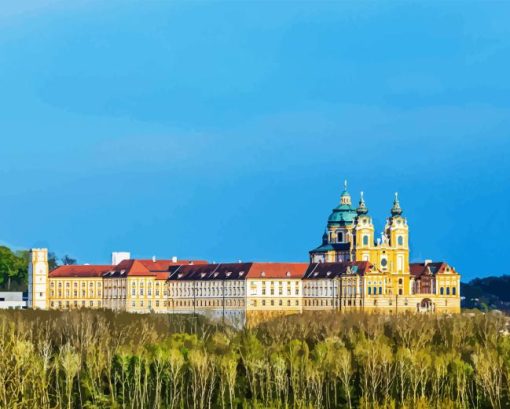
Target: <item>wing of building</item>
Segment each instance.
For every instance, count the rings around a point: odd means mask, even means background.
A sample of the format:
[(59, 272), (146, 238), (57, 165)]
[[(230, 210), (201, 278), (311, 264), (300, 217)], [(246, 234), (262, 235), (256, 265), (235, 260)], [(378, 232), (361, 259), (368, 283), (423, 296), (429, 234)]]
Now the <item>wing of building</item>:
[(215, 319), (226, 319), (235, 323), (255, 322), (278, 315), (321, 310), (357, 311), (392, 313), (405, 312), (459, 313), (460, 309), (460, 276), (454, 268), (445, 262), (410, 262), (409, 239), (409, 227), (396, 194), (385, 228), (379, 237), (375, 237), (375, 228), (362, 194), (357, 209), (353, 205), (346, 185), (338, 204), (329, 216), (321, 245), (310, 252), (310, 263), (208, 263), (202, 260), (181, 260), (131, 259), (129, 253), (114, 253), (111, 265), (98, 265), (62, 266), (48, 273), (47, 249), (33, 249), (29, 274), (29, 307), (45, 309), (99, 308), (142, 313), (203, 314)]

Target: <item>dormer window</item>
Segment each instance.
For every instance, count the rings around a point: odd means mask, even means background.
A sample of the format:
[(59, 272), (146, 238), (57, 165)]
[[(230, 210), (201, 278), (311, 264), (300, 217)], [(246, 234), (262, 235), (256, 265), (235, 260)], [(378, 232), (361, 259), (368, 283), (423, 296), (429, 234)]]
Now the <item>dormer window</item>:
[(289, 277), (291, 276), (291, 274), (288, 270), (288, 272), (286, 272), (286, 276)]
[(262, 277), (265, 277), (266, 275), (264, 271), (262, 271), (261, 274)]

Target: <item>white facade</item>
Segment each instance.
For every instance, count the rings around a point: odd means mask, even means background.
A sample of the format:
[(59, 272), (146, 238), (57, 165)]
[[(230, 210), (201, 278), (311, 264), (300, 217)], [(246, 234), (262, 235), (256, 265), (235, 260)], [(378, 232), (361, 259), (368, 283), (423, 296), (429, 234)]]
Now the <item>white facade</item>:
[(48, 249), (32, 249), (30, 253), (30, 259), (28, 275), (28, 307), (35, 309), (48, 309)]
[(129, 260), (131, 257), (131, 253), (129, 252), (113, 252), (112, 255), (112, 265), (115, 266), (119, 264), (123, 261), (125, 260)]
[(0, 292), (0, 309), (17, 309), (26, 308), (27, 304), (23, 299), (23, 292)]

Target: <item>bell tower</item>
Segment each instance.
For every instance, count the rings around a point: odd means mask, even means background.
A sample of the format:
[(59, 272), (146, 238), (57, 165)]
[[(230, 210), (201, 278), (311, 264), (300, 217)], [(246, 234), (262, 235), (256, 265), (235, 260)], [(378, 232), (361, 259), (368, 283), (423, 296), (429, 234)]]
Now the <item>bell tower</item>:
[(409, 272), (409, 231), (407, 221), (402, 215), (403, 212), (400, 206), (398, 197), (398, 193), (395, 193), (395, 197), (391, 211), (391, 216), (388, 220), (385, 229), (386, 236), (388, 237), (390, 246), (392, 250), (392, 273), (403, 274)]
[(355, 229), (355, 261), (365, 261), (374, 262), (372, 259), (372, 254), (374, 247), (374, 228), (372, 219), (368, 214), (368, 209), (365, 204), (363, 192), (361, 192), (359, 204), (356, 210), (357, 214)]
[(48, 255), (48, 249), (32, 249), (30, 252), (30, 258), (28, 274), (28, 308), (37, 309), (48, 309), (48, 276), (49, 272)]

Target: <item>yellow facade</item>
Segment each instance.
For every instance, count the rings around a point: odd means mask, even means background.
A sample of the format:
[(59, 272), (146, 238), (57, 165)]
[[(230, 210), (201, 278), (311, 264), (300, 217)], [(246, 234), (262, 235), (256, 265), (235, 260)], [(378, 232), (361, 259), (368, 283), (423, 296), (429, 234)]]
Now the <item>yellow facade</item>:
[[(372, 218), (369, 214), (362, 193), (358, 208), (354, 209), (346, 186), (341, 196), (340, 203), (332, 212), (329, 218), (322, 245), (310, 252), (311, 261), (320, 263), (335, 262), (352, 262), (365, 261), (376, 267), (369, 274), (363, 275), (357, 296), (362, 298), (349, 301), (344, 294), (339, 294), (338, 308), (361, 308), (365, 311), (390, 312), (418, 312), (425, 311), (451, 313), (460, 313), (460, 275), (452, 268), (444, 263), (410, 263), (409, 240), (409, 227), (396, 194), (391, 213), (380, 237), (376, 237)], [(327, 308), (335, 308), (335, 302), (322, 297), (305, 300), (306, 308), (314, 309), (319, 308), (318, 303), (327, 304)]]
[(340, 199), (340, 204), (331, 212), (320, 246), (310, 252), (310, 263), (238, 263), (208, 264), (204, 262), (179, 264), (174, 261), (138, 260), (124, 260), (115, 266), (63, 266), (48, 274), (47, 287), (43, 276), (47, 270), (47, 258), (41, 250), (34, 250), (32, 260), (34, 294), (42, 300), (38, 305), (34, 301), (33, 308), (42, 308), (47, 295), (47, 309), (100, 308), (139, 313), (203, 314), (216, 319), (229, 319), (233, 322), (256, 322), (279, 315), (296, 314), (304, 311), (327, 310), (393, 313), (407, 312), (460, 313), (460, 276), (453, 267), (444, 262), (410, 263), (409, 226), (396, 195), (382, 233), (378, 236), (362, 194), (358, 208), (353, 208), (350, 195), (345, 188)]
[(49, 309), (56, 309), (92, 308), (103, 308), (103, 277), (86, 277), (82, 278), (72, 277), (65, 277), (55, 278), (49, 277)]

